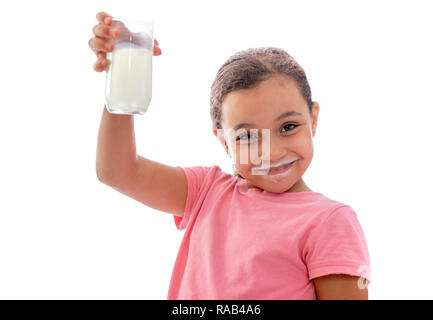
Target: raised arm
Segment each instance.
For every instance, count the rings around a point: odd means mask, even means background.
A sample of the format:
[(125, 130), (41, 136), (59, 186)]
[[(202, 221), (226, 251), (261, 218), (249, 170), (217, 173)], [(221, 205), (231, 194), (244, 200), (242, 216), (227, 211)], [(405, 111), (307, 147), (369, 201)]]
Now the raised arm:
[[(182, 169), (162, 164), (137, 155), (136, 151), (133, 115), (111, 114), (104, 105), (98, 136), (96, 162), (96, 174), (99, 180), (120, 192), (154, 209), (174, 214), (183, 217), (187, 194), (187, 184), (186, 177)], [(99, 59), (94, 66), (95, 71), (100, 72), (108, 69), (108, 64), (104, 64), (106, 52), (115, 48), (107, 49), (105, 45), (110, 37), (119, 36), (118, 31), (110, 33), (112, 20), (108, 14), (101, 12), (96, 16), (99, 22), (93, 29), (96, 36), (89, 41), (89, 45)], [(154, 56), (160, 55), (161, 51), (155, 39)]]

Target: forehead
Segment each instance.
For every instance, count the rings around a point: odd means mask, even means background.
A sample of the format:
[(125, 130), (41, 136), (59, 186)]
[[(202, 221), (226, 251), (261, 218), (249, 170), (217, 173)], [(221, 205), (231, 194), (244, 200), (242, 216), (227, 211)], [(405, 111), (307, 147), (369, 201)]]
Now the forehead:
[(257, 124), (270, 124), (281, 114), (290, 110), (296, 111), (306, 116), (308, 111), (306, 103), (294, 81), (284, 76), (275, 76), (262, 82), (257, 87), (249, 89), (242, 89), (231, 92), (225, 96), (222, 106), (222, 118), (224, 127), (228, 128), (232, 128), (237, 124), (241, 122), (245, 122)]

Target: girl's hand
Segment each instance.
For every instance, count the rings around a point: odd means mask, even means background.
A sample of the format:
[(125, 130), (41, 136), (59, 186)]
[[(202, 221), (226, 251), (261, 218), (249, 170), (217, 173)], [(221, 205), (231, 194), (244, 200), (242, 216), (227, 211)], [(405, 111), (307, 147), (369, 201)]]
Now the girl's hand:
[[(116, 26), (112, 26), (112, 17), (104, 12), (100, 12), (95, 16), (99, 23), (93, 27), (93, 32), (95, 37), (91, 38), (88, 43), (90, 48), (93, 50), (98, 58), (94, 65), (94, 70), (98, 72), (105, 71), (108, 69), (110, 61), (106, 59), (106, 53), (114, 51), (114, 43), (108, 40), (125, 38), (129, 38), (130, 32), (123, 23), (117, 21)], [(162, 54), (158, 41), (154, 38), (154, 50), (153, 55), (158, 56)]]

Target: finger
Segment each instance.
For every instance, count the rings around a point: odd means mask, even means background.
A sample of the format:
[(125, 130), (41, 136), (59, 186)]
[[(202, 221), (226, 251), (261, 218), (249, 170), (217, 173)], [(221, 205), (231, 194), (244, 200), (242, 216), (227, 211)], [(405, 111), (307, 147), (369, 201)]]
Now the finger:
[(104, 52), (97, 52), (96, 54), (99, 60), (101, 58), (106, 59), (106, 53)]
[(100, 12), (96, 15), (96, 19), (97, 19), (99, 23), (104, 24), (110, 25), (112, 21), (112, 17), (108, 14), (104, 12)]
[(96, 53), (101, 52), (111, 52), (114, 48), (114, 43), (107, 41), (103, 39), (98, 38), (94, 37), (96, 38), (91, 38), (88, 43), (89, 47)]
[(93, 29), (93, 33), (98, 37), (102, 39), (115, 39), (119, 34), (119, 30), (110, 26), (101, 24), (96, 24)]
[(94, 65), (94, 70), (98, 72), (100, 72), (108, 69), (110, 61), (102, 58), (97, 60)]
[(153, 53), (154, 56), (158, 56), (162, 54), (162, 50), (157, 46), (154, 46)]
[(154, 56), (158, 56), (162, 54), (162, 50), (160, 49), (158, 40), (154, 39), (154, 49), (153, 54)]

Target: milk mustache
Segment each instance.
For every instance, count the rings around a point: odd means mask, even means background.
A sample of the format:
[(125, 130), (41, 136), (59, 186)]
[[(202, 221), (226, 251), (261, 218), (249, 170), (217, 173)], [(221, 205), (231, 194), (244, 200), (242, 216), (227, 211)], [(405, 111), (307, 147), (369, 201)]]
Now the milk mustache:
[(110, 53), (111, 57), (110, 67), (107, 74), (106, 89), (106, 101), (110, 112), (117, 113), (135, 113), (144, 114), (149, 106), (152, 94), (152, 59), (153, 53), (147, 48), (131, 43), (121, 43), (116, 45), (114, 51)]

